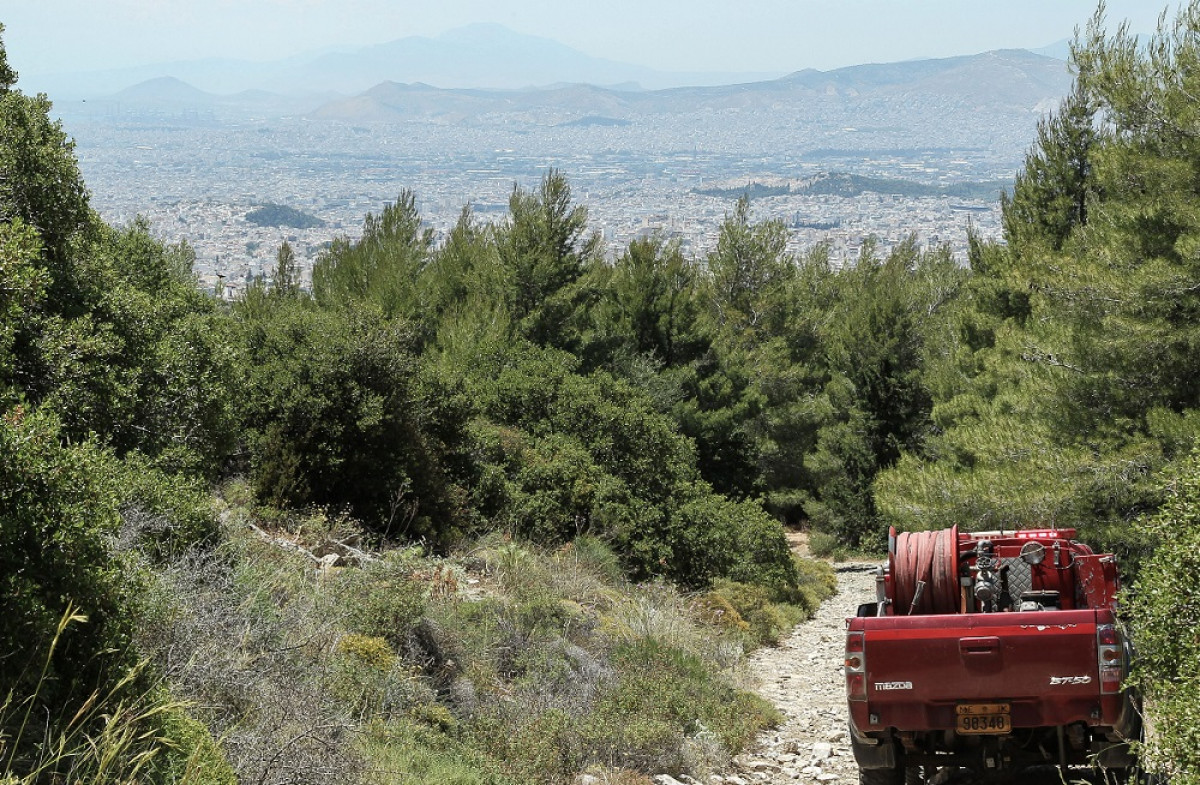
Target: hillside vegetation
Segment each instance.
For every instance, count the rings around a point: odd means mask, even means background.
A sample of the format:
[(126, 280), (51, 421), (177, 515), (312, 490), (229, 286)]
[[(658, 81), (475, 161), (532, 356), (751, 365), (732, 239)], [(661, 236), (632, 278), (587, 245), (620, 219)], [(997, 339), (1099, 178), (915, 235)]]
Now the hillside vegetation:
[(904, 179), (882, 178), (834, 172), (830, 172), (797, 184), (767, 185), (753, 181), (742, 187), (696, 189), (697, 193), (709, 196), (735, 198), (744, 195), (752, 199), (797, 194), (854, 197), (868, 192), (909, 197), (951, 197), (963, 199), (992, 201), (999, 198), (1002, 192), (1012, 184), (1008, 182), (970, 182), (941, 185), (926, 184)]
[(868, 243), (856, 265), (837, 270), (822, 246), (790, 257), (783, 223), (753, 220), (748, 198), (732, 204), (711, 255), (690, 260), (666, 237), (641, 239), (607, 262), (564, 175), (550, 170), (535, 190), (513, 189), (506, 221), (481, 226), (467, 209), (444, 242), (434, 243), (408, 191), (365, 221), (361, 239), (336, 241), (316, 262), (311, 292), (301, 290), (290, 246), (281, 247), (274, 281), (227, 305), (196, 290), (188, 246), (163, 247), (143, 222), (110, 228), (91, 210), (70, 143), (43, 98), (22, 95), (0, 49), (0, 652), (0, 776), (22, 782), (559, 782), (590, 766), (628, 783), (655, 772), (705, 773), (778, 718), (770, 707), (737, 688), (738, 662), (747, 647), (771, 642), (831, 590), (828, 568), (791, 557), (783, 526), (808, 526), (817, 551), (881, 550), (889, 527), (1075, 525), (1088, 542), (1117, 551), (1131, 580), (1131, 622), (1144, 650), (1140, 679), (1161, 719), (1151, 759), (1182, 783), (1200, 782), (1196, 740), (1200, 652), (1192, 632), (1200, 601), (1188, 578), (1199, 568), (1196, 440), (1200, 430), (1200, 152), (1194, 96), (1200, 91), (1200, 3), (1192, 2), (1145, 47), (1096, 18), (1075, 46), (1076, 90), (1043, 124), (1004, 207), (1005, 243), (973, 243), (969, 268), (913, 240), (882, 256)]
[(258, 226), (283, 227), (302, 229), (324, 226), (324, 221), (312, 215), (299, 210), (282, 205), (274, 204), (266, 204), (255, 208), (247, 213), (245, 217), (247, 221)]

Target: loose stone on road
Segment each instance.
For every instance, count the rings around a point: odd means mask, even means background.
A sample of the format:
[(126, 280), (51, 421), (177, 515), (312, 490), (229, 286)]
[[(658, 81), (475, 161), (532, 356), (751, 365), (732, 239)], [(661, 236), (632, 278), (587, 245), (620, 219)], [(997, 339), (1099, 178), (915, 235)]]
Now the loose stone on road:
[(875, 564), (838, 564), (838, 594), (823, 603), (813, 618), (798, 626), (780, 646), (758, 650), (750, 656), (749, 670), (758, 685), (757, 692), (777, 706), (787, 717), (782, 726), (761, 736), (757, 748), (736, 758), (729, 772), (709, 777), (710, 785), (749, 785), (753, 783), (855, 783), (859, 774), (849, 745), (843, 674), (845, 618), (853, 616), (859, 604), (875, 599)]

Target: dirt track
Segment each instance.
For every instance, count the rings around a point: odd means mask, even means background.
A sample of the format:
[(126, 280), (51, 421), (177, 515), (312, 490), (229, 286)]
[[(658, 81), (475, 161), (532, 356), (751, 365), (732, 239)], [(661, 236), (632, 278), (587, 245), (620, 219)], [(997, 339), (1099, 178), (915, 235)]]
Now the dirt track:
[(734, 771), (710, 780), (711, 785), (753, 783), (857, 783), (858, 771), (848, 743), (842, 663), (844, 656), (844, 619), (855, 614), (858, 604), (875, 599), (873, 564), (837, 564), (839, 593), (824, 603), (813, 618), (797, 627), (779, 647), (761, 649), (753, 654), (749, 664), (760, 694), (772, 702), (787, 716), (783, 726), (761, 737), (759, 749), (736, 760)]

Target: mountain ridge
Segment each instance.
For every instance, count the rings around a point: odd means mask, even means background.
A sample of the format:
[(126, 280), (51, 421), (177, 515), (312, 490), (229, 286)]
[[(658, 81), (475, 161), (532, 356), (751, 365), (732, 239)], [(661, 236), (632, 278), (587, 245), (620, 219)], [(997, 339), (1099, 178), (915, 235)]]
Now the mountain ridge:
[(807, 69), (772, 80), (717, 86), (695, 86), (648, 90), (621, 90), (589, 84), (572, 84), (522, 90), (451, 89), (384, 81), (357, 95), (327, 103), (312, 114), (315, 119), (382, 122), (451, 115), (464, 118), (496, 113), (545, 111), (564, 114), (553, 121), (562, 124), (598, 114), (617, 121), (650, 114), (678, 114), (708, 110), (759, 110), (807, 105), (845, 108), (857, 105), (907, 101), (915, 109), (940, 102), (992, 111), (1040, 113), (1056, 105), (1069, 88), (1071, 76), (1065, 62), (1023, 50), (1000, 50), (980, 54), (922, 61), (861, 65), (827, 71)]
[[(253, 61), (218, 58), (163, 63), (106, 71), (35, 75), (21, 80), (25, 92), (45, 92), (60, 100), (110, 96), (129, 87), (158, 77), (173, 76), (205, 92), (223, 96), (257, 89), (286, 96), (309, 97), (330, 92), (353, 97), (383, 82), (411, 83), (420, 81), (442, 89), (522, 89), (543, 88), (565, 83), (585, 83), (630, 91), (722, 86), (800, 77), (805, 74), (846, 72), (846, 68), (823, 71), (802, 68), (789, 73), (669, 72), (589, 55), (554, 40), (515, 32), (499, 24), (473, 24), (451, 30), (437, 37), (409, 36), (363, 47), (329, 47), (272, 61)], [(848, 68), (867, 68), (891, 64), (859, 64)], [(932, 60), (911, 60), (906, 63), (926, 63)]]
[(603, 84), (638, 83), (651, 89), (692, 83), (711, 84), (776, 77), (780, 73), (670, 72), (593, 56), (551, 39), (515, 32), (499, 24), (475, 24), (453, 29), (437, 37), (409, 36), (363, 47), (330, 47), (277, 60), (257, 61), (217, 58), (161, 63), (113, 70), (39, 75), (21, 80), (26, 92), (45, 92), (61, 99), (87, 98), (112, 94), (131, 85), (170, 74), (207, 92), (227, 94), (253, 89), (296, 95), (333, 91), (352, 96), (382, 81), (425, 82), (447, 89), (469, 87), (516, 89), (567, 81), (582, 81)]

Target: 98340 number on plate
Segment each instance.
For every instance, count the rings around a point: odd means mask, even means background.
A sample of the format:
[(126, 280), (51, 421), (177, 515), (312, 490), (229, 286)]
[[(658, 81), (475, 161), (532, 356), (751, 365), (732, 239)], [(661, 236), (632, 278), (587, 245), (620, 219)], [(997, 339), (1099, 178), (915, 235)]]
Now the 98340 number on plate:
[(1011, 732), (1011, 723), (1010, 704), (1004, 703), (995, 703), (991, 704), (961, 704), (956, 707), (957, 720), (956, 724), (958, 734), (1005, 734)]

